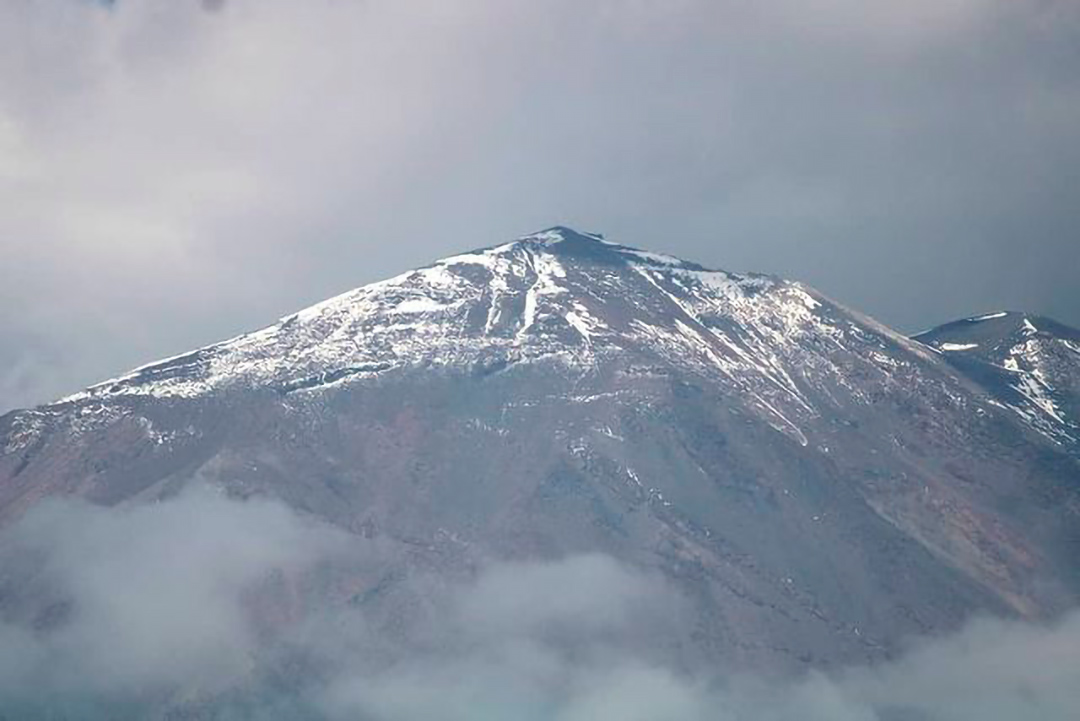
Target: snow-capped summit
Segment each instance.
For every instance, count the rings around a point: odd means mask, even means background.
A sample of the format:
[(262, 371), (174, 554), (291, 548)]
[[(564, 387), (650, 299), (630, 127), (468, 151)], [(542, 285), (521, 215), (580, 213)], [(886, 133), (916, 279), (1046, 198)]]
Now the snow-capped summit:
[(284, 318), (269, 327), (180, 356), (153, 363), (63, 400), (73, 402), (117, 396), (196, 397), (219, 390), (256, 387), (291, 393), (373, 377), (407, 367), (454, 368), (484, 373), (522, 362), (552, 362), (577, 371), (591, 367), (598, 355), (643, 354), (710, 375), (758, 395), (765, 413), (801, 436), (783, 408), (794, 398), (797, 413), (813, 412), (786, 368), (784, 356), (798, 352), (800, 337), (842, 338), (843, 326), (834, 326), (822, 298), (798, 284), (760, 275), (740, 275), (714, 270), (667, 255), (634, 249), (563, 227), (554, 227), (507, 243), (441, 259), (428, 266), (350, 291)]
[(1080, 332), (1048, 318), (1011, 311), (999, 311), (946, 324), (917, 335), (916, 339), (944, 353), (952, 364), (991, 391), (997, 399), (1020, 415), (1028, 425), (1049, 437), (1072, 444), (1080, 443)]
[[(423, 637), (424, 594), (440, 584), (412, 583), (414, 577), (451, 579), (493, 558), (553, 558), (596, 550), (666, 579), (685, 601), (661, 637), (632, 640), (689, 668), (707, 661), (739, 668), (793, 668), (886, 658), (911, 634), (954, 628), (974, 612), (1044, 617), (1080, 602), (1075, 543), (1080, 501), (1080, 453), (1069, 424), (1080, 370), (1075, 334), (1041, 319), (999, 312), (943, 327), (912, 340), (797, 283), (763, 275), (728, 273), (558, 226), (500, 245), (458, 254), (301, 310), (261, 330), (146, 366), (53, 404), (0, 416), (0, 528), (46, 495), (72, 495), (108, 505), (160, 499), (197, 480), (237, 496), (268, 495), (339, 528), (356, 542), (357, 562), (306, 586), (285, 575), (269, 586), (281, 598), (327, 597), (357, 607), (380, 638)], [(0, 614), (31, 585), (0, 577)]]

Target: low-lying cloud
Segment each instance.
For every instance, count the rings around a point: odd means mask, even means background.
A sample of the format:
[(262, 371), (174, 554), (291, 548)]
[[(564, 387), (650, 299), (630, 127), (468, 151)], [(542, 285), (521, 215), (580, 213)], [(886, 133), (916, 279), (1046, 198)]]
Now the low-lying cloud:
[(209, 692), (223, 692), (247, 675), (259, 640), (244, 595), (277, 574), (296, 572), (330, 556), (340, 538), (330, 530), (304, 523), (282, 505), (265, 501), (232, 502), (204, 488), (165, 502), (114, 510), (71, 501), (48, 501), (32, 511), (6, 535), (7, 572), (16, 561), (24, 571), (29, 558), (33, 572), (12, 582), (27, 581), (29, 587), (5, 590), (26, 595), (8, 611), (22, 612), (22, 623), (9, 621), (0, 626), (0, 690), (4, 696), (47, 706), (48, 700), (68, 697), (130, 700), (183, 688)]
[(417, 579), (429, 592), (423, 630), (409, 641), (386, 642), (369, 622), (362, 604), (335, 601), (330, 594), (306, 596), (289, 614), (266, 614), (266, 597), (277, 607), (297, 586), (278, 581), (348, 564), (371, 553), (369, 543), (307, 520), (273, 500), (233, 500), (204, 488), (158, 503), (107, 509), (69, 501), (48, 501), (4, 533), (0, 591), (0, 718), (36, 719), (219, 718), (403, 721), (789, 721), (1072, 721), (1080, 711), (1080, 615), (1072, 614), (1048, 626), (982, 618), (950, 637), (917, 640), (894, 662), (790, 678), (718, 673), (712, 668), (675, 668), (641, 644), (678, 614), (681, 599), (660, 577), (597, 553), (546, 561), (488, 563), (471, 580)]

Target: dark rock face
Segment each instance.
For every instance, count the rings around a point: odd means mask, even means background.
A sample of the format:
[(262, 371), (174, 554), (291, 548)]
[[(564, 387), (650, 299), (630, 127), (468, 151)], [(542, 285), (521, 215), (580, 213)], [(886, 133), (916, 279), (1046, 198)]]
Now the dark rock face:
[(943, 326), (912, 341), (795, 283), (764, 276), (732, 275), (558, 228), (497, 247), (457, 256), (303, 310), (263, 330), (137, 370), (59, 402), (0, 418), (0, 519), (7, 524), (44, 496), (73, 494), (108, 506), (165, 497), (197, 479), (239, 496), (268, 495), (352, 533), (358, 543), (379, 542), (377, 561), (331, 592), (344, 603), (367, 603), (388, 633), (408, 634), (407, 576), (419, 572), (465, 577), (483, 560), (548, 558), (595, 550), (666, 577), (689, 600), (663, 650), (680, 663), (782, 668), (872, 660), (889, 655), (905, 635), (950, 630), (977, 610), (1038, 619), (1074, 605), (1080, 592), (1080, 462), (1076, 453), (1080, 333), (1037, 318), (1031, 332), (1013, 316)]

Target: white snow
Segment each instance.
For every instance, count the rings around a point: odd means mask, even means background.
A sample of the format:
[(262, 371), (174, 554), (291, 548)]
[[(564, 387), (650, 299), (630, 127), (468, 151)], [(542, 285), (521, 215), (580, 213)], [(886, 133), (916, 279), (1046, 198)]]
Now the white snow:
[(1071, 425), (1065, 417), (1053, 397), (1054, 388), (1048, 381), (1042, 366), (1044, 358), (1040, 352), (1040, 338), (1032, 337), (1026, 341), (1011, 348), (1008, 356), (1003, 361), (1003, 368), (1015, 375), (1015, 382), (1011, 384), (1032, 406), (1027, 408), (1011, 405), (1012, 409), (1029, 423), (1033, 429), (1054, 440), (1074, 440), (1068, 429)]
[(404, 300), (396, 305), (390, 312), (407, 314), (420, 313), (440, 312), (450, 307), (430, 298), (424, 297), (417, 297)]
[(526, 241), (537, 241), (543, 244), (551, 245), (565, 241), (565, 239), (561, 231), (557, 229), (550, 229), (525, 236), (519, 240)]
[(448, 266), (467, 264), (473, 264), (491, 268), (498, 260), (497, 255), (500, 248), (495, 248), (490, 250), (464, 254), (449, 257), (437, 261), (437, 265)]
[(591, 343), (594, 336), (602, 333), (608, 329), (607, 325), (590, 313), (589, 309), (579, 301), (574, 301), (573, 310), (566, 312), (564, 316), (569, 324), (574, 327), (587, 343)]
[(15, 415), (12, 424), (3, 453), (14, 453), (32, 445), (39, 438), (45, 427), (45, 418), (41, 413), (34, 411), (29, 411)]
[(976, 317), (969, 318), (968, 321), (971, 322), (977, 322), (1001, 318), (1008, 315), (1008, 311), (1000, 311)]
[(1064, 423), (1065, 419), (1061, 416), (1056, 404), (1048, 395), (1048, 391), (1052, 390), (1039, 381), (1033, 374), (1019, 373), (1018, 382), (1014, 387), (1030, 401), (1046, 414), (1059, 423)]
[(960, 344), (945, 342), (938, 344), (938, 348), (943, 351), (954, 352), (971, 350), (980, 346), (977, 344)]
[(622, 255), (627, 255), (650, 264), (662, 266), (679, 267), (685, 265), (684, 261), (676, 257), (664, 254), (627, 248), (620, 248), (619, 251)]
[(696, 280), (700, 284), (713, 291), (727, 296), (742, 295), (742, 288), (733, 276), (723, 271), (703, 271), (680, 269), (677, 275), (684, 278)]
[(821, 306), (821, 303), (815, 299), (808, 293), (804, 290), (798, 287), (792, 289), (792, 294), (796, 297), (810, 310), (814, 310)]
[(587, 342), (591, 340), (591, 332), (589, 327), (582, 317), (577, 315), (573, 310), (565, 314), (565, 318), (570, 325), (575, 328), (578, 332)]
[(533, 283), (526, 293), (524, 317), (522, 325), (517, 334), (519, 341), (523, 338), (536, 322), (543, 297), (563, 294), (567, 292), (565, 288), (559, 285), (558, 280), (566, 277), (566, 271), (554, 256), (544, 253), (538, 253), (531, 256), (531, 265), (536, 277)]

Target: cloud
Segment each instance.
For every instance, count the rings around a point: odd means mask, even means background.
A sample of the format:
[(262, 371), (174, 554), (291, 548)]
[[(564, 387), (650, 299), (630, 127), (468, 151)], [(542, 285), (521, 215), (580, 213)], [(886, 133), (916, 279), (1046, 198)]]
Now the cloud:
[[(341, 665), (316, 702), (331, 718), (422, 719), (530, 718), (549, 719), (578, 694), (592, 688), (599, 669), (609, 667), (630, 674), (638, 672), (637, 665), (649, 663), (646, 638), (664, 635), (682, 602), (661, 578), (626, 566), (603, 554), (585, 554), (549, 561), (491, 563), (483, 567), (475, 580), (450, 588), (443, 603), (436, 605), (430, 644), (400, 649), (394, 661), (378, 669), (357, 671), (355, 658)], [(642, 680), (656, 689), (668, 682), (669, 671), (641, 669)], [(654, 707), (665, 702), (663, 695), (654, 698)]]
[(910, 716), (951, 721), (1033, 718), (1052, 720), (1070, 718), (1080, 709), (1080, 615), (1073, 613), (1054, 625), (1044, 626), (985, 619), (974, 622), (956, 636), (943, 640), (920, 640), (898, 661), (878, 670), (854, 669), (841, 676), (841, 688), (850, 689), (849, 694), (875, 709), (904, 709)]
[[(169, 713), (195, 718), (405, 721), (512, 719), (523, 721), (918, 721), (1072, 720), (1080, 709), (1080, 616), (1075, 612), (1049, 625), (981, 618), (953, 636), (917, 639), (896, 660), (868, 667), (811, 671), (801, 676), (764, 676), (675, 663), (659, 652), (682, 602), (661, 576), (595, 553), (542, 561), (501, 561), (483, 564), (470, 580), (414, 572), (412, 602), (427, 608), (416, 628), (403, 635), (380, 630), (364, 605), (337, 601), (326, 582), (359, 558), (378, 559), (370, 541), (349, 537), (301, 518), (278, 502), (254, 499), (238, 502), (202, 487), (162, 502), (107, 509), (69, 501), (49, 501), (33, 510), (0, 538), (0, 576), (4, 616), (0, 628), (0, 718), (157, 718)], [(323, 580), (304, 586), (302, 575)]]
[(533, 633), (571, 621), (575, 629), (598, 630), (623, 627), (634, 611), (661, 601), (655, 597), (656, 584), (622, 567), (607, 556), (593, 554), (573, 557), (554, 564), (522, 564), (500, 563), (491, 565), (459, 602), (463, 622), (476, 631), (485, 627), (492, 635), (501, 636), (519, 633)]
[[(402, 721), (515, 718), (530, 721), (565, 721), (618, 719), (625, 721), (1002, 721), (1024, 718), (1063, 721), (1074, 718), (1080, 707), (1080, 615), (1074, 613), (1052, 625), (985, 619), (975, 621), (955, 636), (920, 640), (897, 660), (872, 667), (849, 668), (829, 673), (814, 670), (799, 678), (762, 677), (749, 675), (719, 676), (705, 668), (690, 673), (650, 662), (635, 654), (598, 645), (591, 654), (567, 655), (550, 645), (522, 643), (520, 636), (492, 637), (452, 654), (415, 657), (376, 676), (343, 673), (320, 699), (332, 719), (366, 718)], [(544, 566), (544, 573), (558, 574), (565, 565)], [(527, 565), (518, 568), (524, 577), (536, 570)]]
[(222, 3), (122, 0), (109, 5), (76, 1), (4, 3), (0, 16), (0, 366), (24, 369), (0, 378), (0, 407), (40, 402), (141, 363), (252, 329), (321, 298), (467, 248), (499, 241), (559, 222), (603, 231), (621, 241), (673, 252), (716, 266), (789, 274), (909, 331), (971, 312), (1012, 305), (1080, 322), (1080, 300), (1069, 272), (1080, 263), (1075, 198), (1080, 149), (1080, 6), (1067, 0), (953, 0), (898, 3), (827, 0), (627, 2), (363, 2), (244, 0)]
[(203, 487), (165, 502), (124, 508), (101, 508), (74, 501), (53, 500), (40, 504), (4, 535), (7, 595), (23, 599), (5, 604), (9, 612), (28, 611), (30, 616), (0, 625), (5, 642), (0, 657), (0, 697), (17, 699), (29, 694), (28, 703), (48, 708), (51, 697), (98, 698), (130, 701), (180, 689), (201, 693), (220, 692), (244, 681), (258, 643), (256, 619), (244, 597), (280, 574), (295, 573), (333, 554), (341, 539), (327, 529), (305, 523), (280, 504), (259, 500), (233, 502)]

